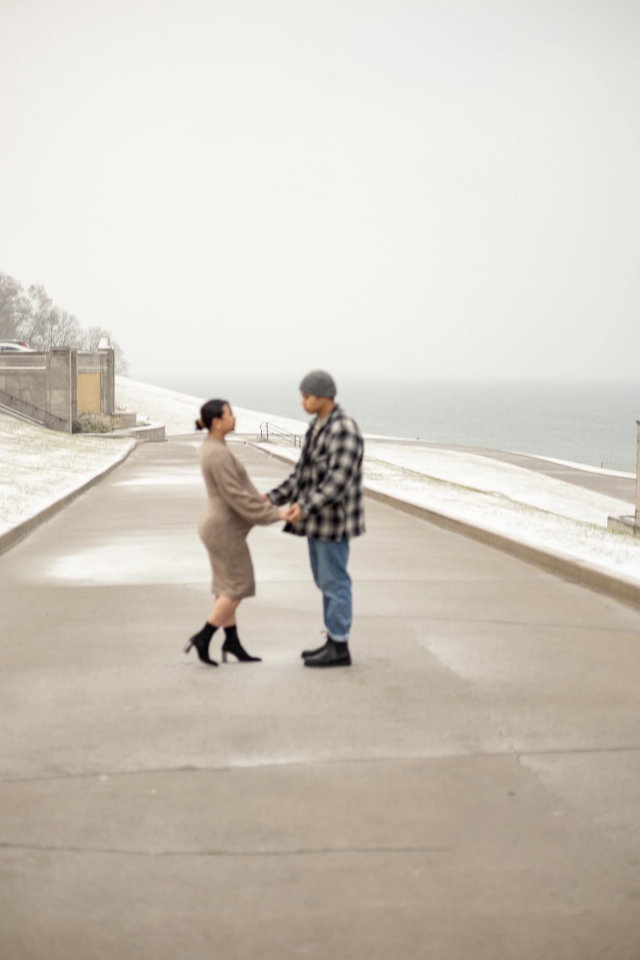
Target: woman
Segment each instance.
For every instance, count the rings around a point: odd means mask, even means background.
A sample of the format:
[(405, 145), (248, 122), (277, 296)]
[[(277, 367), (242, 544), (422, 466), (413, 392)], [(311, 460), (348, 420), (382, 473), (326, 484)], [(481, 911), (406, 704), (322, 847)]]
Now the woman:
[(209, 657), (209, 642), (218, 627), (225, 627), (225, 638), (222, 648), (222, 658), (225, 663), (230, 652), (241, 662), (255, 662), (262, 658), (252, 657), (242, 647), (237, 633), (235, 613), (242, 599), (256, 594), (252, 562), (245, 538), (255, 524), (266, 525), (286, 518), (287, 513), (264, 501), (250, 480), (244, 467), (228, 448), (225, 436), (235, 429), (235, 419), (229, 404), (223, 400), (211, 400), (203, 405), (195, 427), (209, 431), (202, 448), (201, 464), (208, 495), (208, 505), (199, 523), (199, 534), (208, 551), (213, 571), (212, 591), (216, 598), (212, 611), (202, 630), (190, 639), (185, 652), (195, 647), (201, 661), (213, 666), (219, 665)]

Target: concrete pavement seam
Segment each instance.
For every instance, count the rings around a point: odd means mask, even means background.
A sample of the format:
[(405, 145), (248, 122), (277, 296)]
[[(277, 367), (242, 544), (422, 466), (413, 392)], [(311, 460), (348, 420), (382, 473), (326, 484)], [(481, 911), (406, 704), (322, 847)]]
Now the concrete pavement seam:
[(120, 458), (77, 488), (68, 493), (0, 536), (0, 554), (5, 552), (26, 537), (30, 533), (62, 510), (83, 493), (95, 485), (124, 462), (142, 442), (136, 439), (133, 445), (126, 450)]
[(473, 751), (462, 753), (437, 753), (421, 755), (416, 754), (375, 757), (350, 757), (330, 759), (298, 760), (282, 763), (270, 763), (243, 765), (232, 765), (186, 768), (182, 767), (168, 768), (156, 768), (100, 772), (0, 778), (0, 786), (42, 782), (57, 782), (69, 780), (92, 780), (141, 776), (158, 776), (172, 774), (226, 773), (251, 770), (263, 770), (269, 768), (314, 767), (362, 763), (363, 764), (405, 762), (427, 762), (445, 760), (469, 760), (487, 758), (517, 758), (531, 756), (589, 754), (630, 753), (640, 752), (640, 744), (605, 747), (577, 747), (519, 750), (511, 748), (502, 750)]
[(251, 850), (227, 851), (218, 849), (198, 851), (159, 851), (119, 848), (101, 848), (30, 844), (23, 844), (0, 841), (0, 850), (28, 850), (44, 852), (119, 855), (143, 857), (189, 857), (250, 858), (265, 858), (354, 854), (400, 854), (449, 853), (451, 848), (433, 847), (370, 847), (304, 848), (271, 851)]
[[(550, 549), (528, 544), (492, 530), (410, 502), (364, 485), (364, 491), (366, 496), (393, 508), (444, 529), (457, 533), (495, 548), (520, 560), (539, 567), (556, 576), (613, 598), (636, 609), (640, 609), (640, 584), (623, 576), (616, 576), (609, 571), (596, 565)], [(292, 460), (262, 447), (256, 443), (247, 441), (246, 444), (273, 458), (292, 465)]]

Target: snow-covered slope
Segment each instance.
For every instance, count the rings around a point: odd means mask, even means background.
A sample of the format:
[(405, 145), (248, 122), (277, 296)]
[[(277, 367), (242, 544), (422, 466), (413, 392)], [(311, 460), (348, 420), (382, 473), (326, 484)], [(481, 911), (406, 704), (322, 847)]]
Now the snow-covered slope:
[(376, 457), (365, 459), (365, 482), (372, 488), (532, 545), (560, 552), (609, 569), (613, 572), (640, 580), (640, 539), (607, 530), (607, 516), (633, 513), (632, 505), (559, 480), (512, 465), (451, 451), (424, 451), (430, 456), (408, 457), (400, 445), (394, 450), (392, 445), (383, 453), (376, 444)]
[[(122, 376), (116, 376), (116, 403), (119, 408), (135, 412), (140, 416), (145, 416), (165, 424), (165, 431), (167, 436), (193, 433), (200, 408), (207, 398), (201, 398), (136, 381)], [(308, 426), (307, 422), (273, 415), (233, 405), (233, 409), (237, 422), (235, 431), (239, 434), (259, 435), (260, 424), (266, 421), (292, 433), (305, 433)]]
[(79, 434), (71, 435), (60, 433), (23, 422), (10, 416), (0, 415), (0, 535), (84, 484), (120, 458), (126, 450), (135, 444), (130, 438), (112, 438)]
[(371, 446), (368, 460), (372, 467), (377, 463), (392, 464), (408, 477), (415, 474), (433, 481), (443, 481), (448, 484), (460, 486), (467, 494), (487, 495), (583, 522), (606, 527), (608, 516), (629, 513), (632, 509), (630, 504), (576, 485), (508, 463), (469, 453), (405, 444), (377, 443)]

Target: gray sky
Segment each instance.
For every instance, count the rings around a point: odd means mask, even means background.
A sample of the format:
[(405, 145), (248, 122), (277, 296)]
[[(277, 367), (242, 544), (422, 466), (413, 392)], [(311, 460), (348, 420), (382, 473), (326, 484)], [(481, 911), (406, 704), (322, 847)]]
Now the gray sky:
[(235, 375), (292, 375), (322, 365), (343, 377), (635, 376), (640, 370), (640, 4), (635, 0), (404, 0), (253, 2), (241, 0), (0, 0), (0, 269), (27, 283), (43, 282), (58, 305), (77, 314), (82, 324), (110, 327), (130, 358), (132, 376), (153, 380), (171, 371), (202, 376), (219, 368)]

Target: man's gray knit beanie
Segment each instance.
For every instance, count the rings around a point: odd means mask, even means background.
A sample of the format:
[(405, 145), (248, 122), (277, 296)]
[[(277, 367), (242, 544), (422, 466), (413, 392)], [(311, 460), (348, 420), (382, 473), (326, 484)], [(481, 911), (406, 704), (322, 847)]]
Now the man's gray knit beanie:
[(311, 394), (320, 397), (325, 397), (334, 398), (337, 392), (337, 388), (335, 382), (330, 374), (322, 370), (315, 370), (308, 373), (303, 379), (300, 384), (300, 391), (304, 393)]

